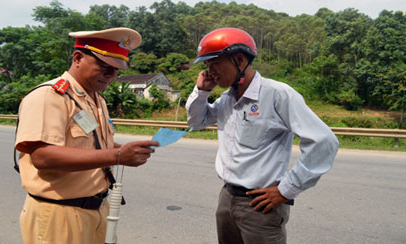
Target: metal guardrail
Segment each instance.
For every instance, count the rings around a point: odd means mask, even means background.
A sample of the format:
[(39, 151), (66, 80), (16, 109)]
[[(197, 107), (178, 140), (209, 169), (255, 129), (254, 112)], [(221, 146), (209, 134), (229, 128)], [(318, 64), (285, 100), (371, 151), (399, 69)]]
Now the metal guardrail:
[(334, 127), (330, 127), (335, 134), (335, 135), (354, 136), (374, 137), (389, 138), (395, 138), (406, 139), (406, 130), (396, 129), (381, 129), (359, 128), (352, 128)]
[[(176, 128), (190, 128), (187, 124), (187, 122), (175, 121), (164, 121), (144, 120), (140, 120), (120, 119), (110, 119), (112, 120), (114, 124), (121, 125), (126, 125), (147, 126), (157, 127)], [(212, 126), (205, 128), (206, 129), (212, 130), (216, 130), (218, 126)]]
[(17, 115), (6, 115), (0, 114), (0, 119), (13, 119), (17, 120)]
[[(385, 138), (391, 138), (406, 139), (406, 130), (396, 129), (381, 129), (359, 128), (350, 128), (334, 127), (330, 127), (333, 132), (337, 135), (350, 136), (378, 137)], [(188, 128), (187, 122), (171, 121), (164, 121), (144, 120), (140, 120), (120, 119), (114, 118), (116, 119), (112, 119), (113, 123), (119, 125), (147, 126), (154, 127), (179, 128)], [(17, 119), (17, 115), (0, 115), (0, 119)], [(216, 130), (218, 126), (210, 126), (205, 129), (212, 130)]]

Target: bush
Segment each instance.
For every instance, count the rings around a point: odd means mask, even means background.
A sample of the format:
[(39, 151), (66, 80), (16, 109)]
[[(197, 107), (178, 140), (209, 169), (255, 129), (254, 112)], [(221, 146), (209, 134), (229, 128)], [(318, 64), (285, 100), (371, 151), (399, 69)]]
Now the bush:
[(35, 77), (31, 77), (30, 75), (24, 75), (17, 81), (9, 83), (3, 86), (0, 90), (0, 104), (3, 104), (0, 108), (0, 113), (8, 114), (9, 113), (13, 114), (17, 114), (20, 102), (27, 93), (33, 88), (38, 85), (51, 79), (50, 75), (39, 75)]
[[(372, 128), (393, 129), (398, 128), (398, 123), (397, 119), (393, 118), (382, 118), (360, 117), (338, 117), (322, 116), (320, 117), (328, 126), (333, 127), (339, 127), (362, 128)], [(406, 123), (403, 124), (406, 125)]]
[(158, 63), (158, 61), (157, 57), (153, 54), (148, 54), (141, 52), (140, 52), (131, 56), (130, 66), (134, 69), (139, 71), (142, 73), (147, 73), (154, 72), (156, 67)]
[(364, 101), (361, 98), (356, 95), (353, 89), (348, 89), (350, 90), (341, 90), (339, 94), (337, 96), (339, 103), (343, 105), (347, 110), (355, 111), (358, 110), (359, 106), (363, 104)]
[(159, 62), (158, 68), (161, 72), (166, 73), (174, 73), (178, 71), (179, 67), (183, 64), (188, 64), (189, 62), (189, 58), (185, 55), (177, 53), (170, 53), (164, 58), (162, 58), (158, 60)]

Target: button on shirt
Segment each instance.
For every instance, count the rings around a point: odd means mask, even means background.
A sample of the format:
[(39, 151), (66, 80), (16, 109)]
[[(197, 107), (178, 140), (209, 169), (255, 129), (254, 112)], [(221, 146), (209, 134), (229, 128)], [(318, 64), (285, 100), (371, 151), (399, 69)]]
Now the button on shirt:
[[(241, 98), (237, 102), (232, 88), (224, 93), (212, 104), (208, 104), (207, 99), (210, 92), (199, 90), (195, 87), (188, 99), (186, 106), (189, 126), (198, 130), (217, 123), (219, 146), (216, 158), (216, 170), (218, 174), (225, 182), (253, 189), (264, 188), (277, 185), (279, 190), (284, 197), (292, 199), (305, 189), (315, 185), (321, 176), (331, 169), (333, 161), (338, 149), (338, 141), (331, 129), (310, 110), (299, 93), (286, 84), (261, 77), (258, 71)], [(292, 147), (294, 134), (300, 137), (300, 143), (301, 155), (292, 168), (287, 173)]]
[[(48, 144), (75, 148), (90, 149), (95, 149), (95, 142), (93, 133), (86, 134), (78, 124), (74, 121), (72, 117), (80, 112), (80, 108), (76, 106), (74, 101), (66, 95), (61, 95), (49, 86), (36, 89), (22, 100), (19, 111), (19, 116), (20, 120), (16, 140), (16, 148), (21, 152), (19, 161), (20, 165), (20, 171), (23, 188), (29, 193), (39, 196), (56, 200), (76, 198), (91, 196), (104, 191), (108, 189), (109, 183), (102, 168), (82, 171), (70, 172), (55, 170), (38, 170), (33, 164), (26, 148), (26, 142), (31, 142), (40, 141)], [(114, 148), (114, 143), (113, 136), (114, 132), (109, 121), (109, 117), (107, 107), (103, 98), (98, 94), (96, 94), (96, 102), (91, 98), (77, 81), (66, 71), (60, 78), (45, 83), (54, 84), (61, 78), (70, 81), (70, 86), (68, 92), (99, 125), (96, 129), (99, 141), (102, 148)]]

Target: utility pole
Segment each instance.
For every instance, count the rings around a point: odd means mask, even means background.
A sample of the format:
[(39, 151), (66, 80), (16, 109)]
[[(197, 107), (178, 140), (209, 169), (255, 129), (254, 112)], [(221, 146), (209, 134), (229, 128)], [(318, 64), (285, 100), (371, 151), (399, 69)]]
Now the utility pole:
[[(402, 127), (404, 119), (404, 93), (402, 90), (402, 96), (401, 111), (401, 115), (399, 125), (398, 124), (398, 129), (402, 129)], [(395, 138), (395, 146), (396, 148), (399, 147), (399, 138)]]
[(178, 113), (180, 105), (181, 97), (179, 97), (177, 108), (176, 113), (175, 121), (178, 121)]

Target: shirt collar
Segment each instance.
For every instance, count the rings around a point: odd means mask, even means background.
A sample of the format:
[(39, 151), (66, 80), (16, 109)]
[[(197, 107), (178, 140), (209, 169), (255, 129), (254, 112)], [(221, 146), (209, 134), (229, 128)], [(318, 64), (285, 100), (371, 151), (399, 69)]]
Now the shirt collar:
[(259, 96), (260, 84), (260, 79), (261, 77), (259, 73), (257, 72), (256, 72), (254, 77), (250, 84), (246, 90), (243, 95), (243, 97), (253, 100), (258, 100)]
[(63, 78), (69, 81), (70, 84), (72, 89), (71, 89), (76, 95), (77, 96), (86, 96), (87, 94), (86, 92), (80, 84), (80, 83), (76, 81), (74, 77), (66, 71), (65, 71), (61, 78)]
[(76, 81), (74, 77), (66, 71), (65, 71), (63, 75), (61, 77), (69, 81), (70, 84), (72, 89), (71, 89), (75, 96), (80, 97), (81, 97), (86, 100), (91, 104), (96, 105), (94, 106), (98, 107), (100, 103), (100, 99), (103, 97), (97, 92), (95, 93), (96, 99), (98, 101), (94, 101), (91, 97), (86, 91), (80, 84), (80, 83)]

